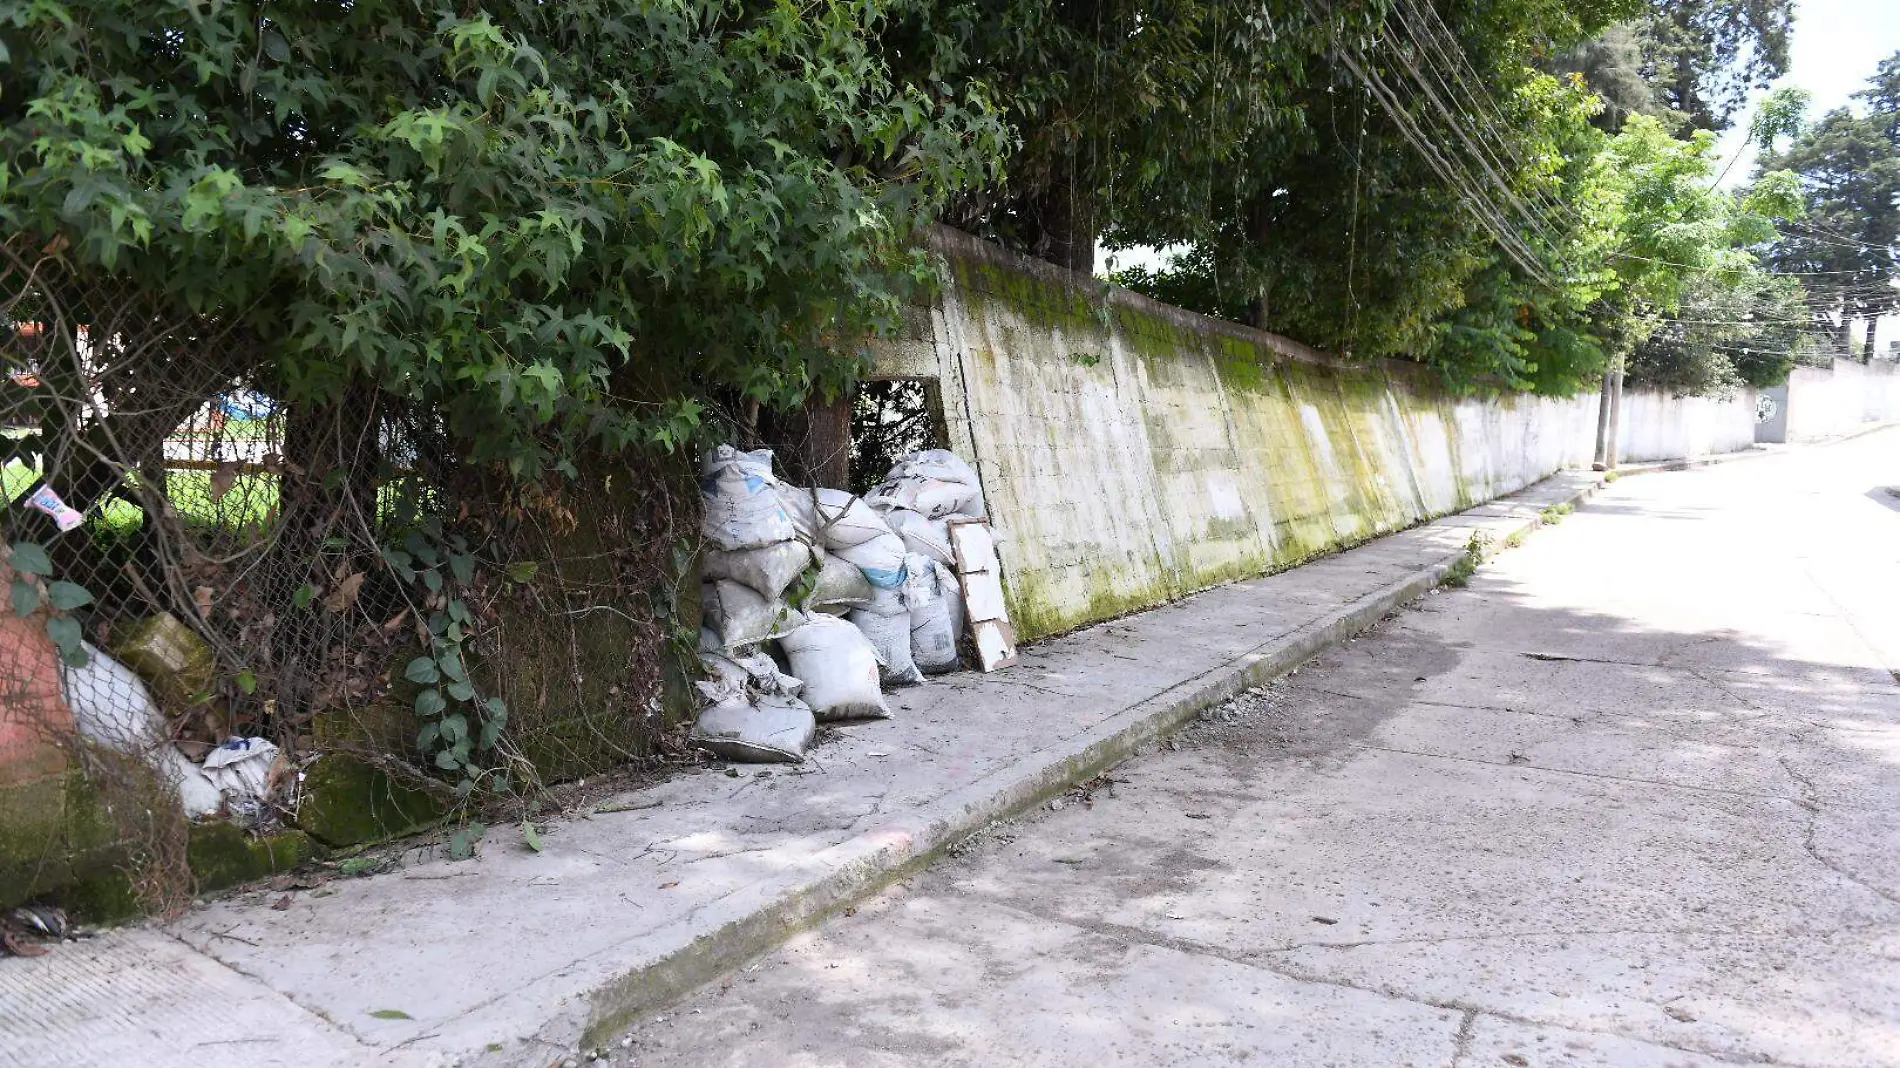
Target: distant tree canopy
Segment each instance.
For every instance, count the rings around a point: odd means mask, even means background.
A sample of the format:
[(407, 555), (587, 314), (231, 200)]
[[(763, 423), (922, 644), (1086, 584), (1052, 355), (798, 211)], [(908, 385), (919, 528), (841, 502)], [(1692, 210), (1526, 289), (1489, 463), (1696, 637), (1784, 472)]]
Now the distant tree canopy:
[(1545, 60), (1540, 65), (1555, 72), (1578, 72), (1606, 104), (1601, 123), (1614, 132), (1629, 115), (1644, 114), (1660, 119), (1682, 134), (1697, 129), (1726, 130), (1752, 91), (1767, 86), (1786, 72), (1795, 10), (1793, 0), (1650, 0), (1647, 10)]
[[(1867, 88), (1855, 95), (1862, 111), (1836, 108), (1811, 126), (1797, 129), (1785, 151), (1766, 153), (1759, 166), (1795, 173), (1811, 205), (1805, 218), (1783, 227), (1768, 260), (1781, 271), (1806, 274), (1810, 310), (1817, 328), (1833, 336), (1831, 351), (1842, 356), (1853, 354), (1858, 342), (1861, 359), (1872, 358), (1877, 319), (1900, 308), (1900, 189), (1900, 51), (1881, 63)], [(1850, 336), (1855, 319), (1865, 326), (1864, 340)]]

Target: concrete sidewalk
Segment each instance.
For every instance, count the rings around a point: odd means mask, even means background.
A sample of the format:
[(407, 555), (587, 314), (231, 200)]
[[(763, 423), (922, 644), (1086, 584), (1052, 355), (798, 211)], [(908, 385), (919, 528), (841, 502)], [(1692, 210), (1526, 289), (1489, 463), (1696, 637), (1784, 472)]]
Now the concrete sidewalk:
[(1576, 501), (1599, 486), (1600, 475), (1560, 474), (1520, 494), (1273, 576), (1220, 587), (1175, 604), (1034, 645), (1016, 668), (992, 675), (955, 674), (893, 696), (895, 720), (849, 726), (802, 767), (695, 772), (619, 797), (614, 812), (552, 822), (537, 854), (513, 827), (491, 830), (476, 861), (421, 860), (389, 875), (330, 882), (323, 893), (295, 893), (283, 912), (266, 906), (278, 895), (240, 895), (198, 910), (174, 925), (123, 929), (0, 970), (0, 1065), (166, 1065), (551, 1064), (911, 870), (983, 827), (1116, 763), (1209, 705), (1294, 666), (1432, 588), (1479, 531), (1496, 543), (1536, 525), (1545, 506)]

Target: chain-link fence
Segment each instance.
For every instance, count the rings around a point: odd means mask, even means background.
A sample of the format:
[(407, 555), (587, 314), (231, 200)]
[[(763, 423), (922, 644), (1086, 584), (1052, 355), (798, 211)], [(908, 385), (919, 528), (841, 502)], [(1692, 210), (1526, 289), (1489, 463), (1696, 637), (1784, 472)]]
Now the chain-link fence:
[[(528, 483), (460, 462), (438, 419), (347, 373), (318, 403), (289, 404), (281, 366), (238, 320), (189, 314), (110, 276), (75, 272), (65, 258), (14, 240), (0, 245), (0, 426), (12, 610), (0, 659), (11, 724), (36, 721), (51, 743), (96, 755), (85, 770), (108, 780), (113, 759), (155, 770), (192, 811), (191, 776), (209, 775), (216, 806), (260, 830), (297, 819), (300, 773), (317, 757), (340, 753), (454, 801), (480, 786), (519, 796), (525, 785), (584, 774), (650, 754), (662, 734), (669, 642), (692, 640), (678, 625), (697, 516), (674, 514), (697, 498), (672, 463), (619, 459), (556, 485)], [(213, 769), (234, 739), (258, 741), (269, 762), (243, 790)], [(149, 858), (179, 868), (180, 838)]]

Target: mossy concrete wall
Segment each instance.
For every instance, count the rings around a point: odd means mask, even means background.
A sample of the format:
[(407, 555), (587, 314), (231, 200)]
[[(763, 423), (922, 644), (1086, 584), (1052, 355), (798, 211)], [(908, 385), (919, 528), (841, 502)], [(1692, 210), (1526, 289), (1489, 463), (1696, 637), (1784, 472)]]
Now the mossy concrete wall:
[(1189, 313), (944, 229), (932, 241), (949, 262), (949, 282), (933, 307), (876, 356), (880, 375), (940, 378), (952, 447), (976, 463), (1001, 536), (1008, 601), (1019, 637), (1034, 638), (1155, 605), (1225, 581), (1269, 571), (1516, 490), (1566, 466), (1587, 464), (1594, 441), (1596, 397), (1556, 399), (1519, 395), (1485, 400), (1455, 397), (1418, 366), (1339, 361), (1280, 337)]

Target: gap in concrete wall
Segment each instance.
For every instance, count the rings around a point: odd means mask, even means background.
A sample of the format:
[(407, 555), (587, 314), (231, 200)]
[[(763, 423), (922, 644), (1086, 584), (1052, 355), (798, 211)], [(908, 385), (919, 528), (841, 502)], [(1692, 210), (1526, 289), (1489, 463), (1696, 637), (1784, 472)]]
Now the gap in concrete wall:
[(949, 448), (941, 385), (935, 377), (878, 378), (860, 384), (852, 405), (851, 434), (851, 491), (861, 495), (881, 481), (898, 458), (918, 450)]

